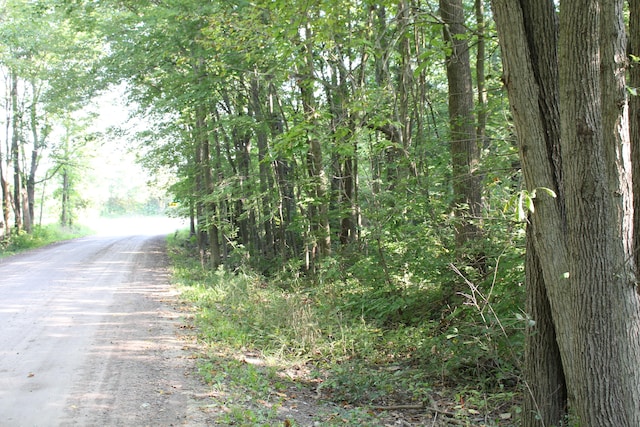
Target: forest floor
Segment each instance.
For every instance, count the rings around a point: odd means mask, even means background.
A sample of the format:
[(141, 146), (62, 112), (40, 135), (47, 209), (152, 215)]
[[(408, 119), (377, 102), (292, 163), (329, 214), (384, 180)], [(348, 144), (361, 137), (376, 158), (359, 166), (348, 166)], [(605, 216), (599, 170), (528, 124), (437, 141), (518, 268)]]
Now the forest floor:
[[(182, 425), (196, 425), (203, 416), (207, 426), (298, 426), (303, 427), (330, 426), (427, 426), (436, 427), (453, 426), (504, 427), (517, 425), (520, 411), (517, 373), (499, 366), (481, 374), (472, 371), (486, 368), (462, 343), (460, 353), (444, 353), (436, 347), (452, 345), (447, 336), (433, 340), (437, 345), (429, 346), (430, 366), (402, 351), (392, 336), (383, 337), (380, 329), (349, 325), (346, 319), (332, 320), (314, 311), (314, 302), (324, 298), (313, 299), (307, 293), (281, 289), (277, 283), (267, 283), (259, 277), (223, 270), (205, 271), (184, 253), (185, 247), (178, 241), (169, 244), (173, 282), (179, 296), (173, 303), (181, 314), (180, 337), (205, 390), (193, 395), (189, 420)], [(467, 359), (472, 365), (468, 374), (458, 374), (456, 382), (445, 375), (444, 367), (448, 357), (462, 367)], [(434, 366), (443, 366), (443, 372), (431, 372)], [(396, 339), (412, 340), (396, 335)], [(326, 295), (316, 288), (317, 295)]]
[[(335, 426), (378, 426), (390, 427), (429, 426), (433, 427), (456, 426), (515, 426), (514, 415), (505, 408), (494, 408), (493, 412), (484, 414), (462, 401), (454, 401), (455, 391), (444, 387), (431, 393), (429, 402), (422, 403), (406, 401), (404, 391), (400, 390), (376, 401), (376, 405), (358, 406), (332, 399), (331, 392), (322, 390), (323, 381), (313, 367), (305, 364), (295, 364), (284, 366), (256, 352), (232, 352), (216, 348), (210, 344), (205, 346), (198, 342), (196, 328), (188, 321), (194, 317), (187, 312), (193, 308), (183, 301), (180, 308), (184, 312), (181, 339), (191, 351), (201, 378), (205, 379), (207, 391), (195, 396), (195, 405), (208, 426), (302, 426), (306, 427)], [(191, 420), (183, 425), (199, 425), (193, 414)]]

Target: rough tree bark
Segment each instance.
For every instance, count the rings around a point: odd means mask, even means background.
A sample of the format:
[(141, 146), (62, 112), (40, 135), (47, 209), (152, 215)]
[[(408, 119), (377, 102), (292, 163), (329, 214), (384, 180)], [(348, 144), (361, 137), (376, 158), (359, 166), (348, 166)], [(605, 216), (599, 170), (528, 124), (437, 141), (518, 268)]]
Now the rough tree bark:
[[(528, 410), (541, 412), (523, 419), (525, 426), (559, 424), (557, 408), (561, 395), (548, 386), (554, 381), (561, 386), (561, 377), (542, 365), (548, 360), (556, 367), (551, 334), (555, 334), (565, 380), (569, 407), (581, 426), (640, 426), (640, 369), (636, 361), (640, 350), (640, 297), (637, 293), (633, 252), (631, 173), (627, 103), (625, 95), (625, 48), (622, 0), (563, 0), (557, 22), (555, 1), (493, 0), (493, 10), (502, 48), (505, 85), (509, 93), (527, 192), (544, 187), (555, 191), (555, 199), (538, 190), (529, 235), (533, 258), (529, 294), (539, 308), (532, 316), (551, 316), (551, 322), (546, 318), (533, 318), (540, 325), (536, 332), (546, 336), (540, 348), (530, 348), (537, 341), (528, 339), (527, 372), (532, 373), (541, 367), (543, 380), (528, 374), (538, 407), (528, 406)], [(557, 91), (552, 87), (557, 72)], [(539, 404), (554, 400), (551, 406)]]
[[(558, 99), (557, 40), (557, 16), (551, 2), (522, 2), (522, 8), (515, 2), (510, 2), (502, 15), (507, 14), (512, 17), (510, 21), (513, 28), (512, 37), (525, 45), (517, 47), (522, 52), (529, 51), (529, 57), (515, 58), (519, 61), (528, 61), (528, 77), (535, 85), (538, 96), (537, 105), (527, 106), (530, 117), (526, 118), (528, 125), (539, 125), (537, 138), (543, 138), (544, 144), (540, 147), (549, 164), (549, 175), (544, 177), (549, 186), (558, 196), (557, 201), (562, 212), (563, 196), (560, 151), (560, 124)], [(541, 270), (540, 260), (533, 244), (533, 237), (536, 233), (534, 225), (531, 221), (527, 226), (526, 283), (527, 288), (526, 309), (534, 322), (527, 326), (524, 375), (527, 386), (524, 405), (523, 426), (545, 426), (558, 425), (564, 416), (567, 404), (565, 379), (551, 315), (546, 286)], [(516, 66), (525, 68), (524, 63)], [(516, 42), (510, 39), (509, 43)]]
[(630, 135), (631, 145), (632, 167), (634, 203), (634, 230), (636, 230), (634, 237), (634, 257), (637, 271), (640, 271), (640, 232), (637, 232), (640, 228), (640, 0), (629, 0), (629, 9), (630, 13), (629, 22), (629, 53), (631, 64), (629, 76), (629, 85), (634, 92), (629, 101)]

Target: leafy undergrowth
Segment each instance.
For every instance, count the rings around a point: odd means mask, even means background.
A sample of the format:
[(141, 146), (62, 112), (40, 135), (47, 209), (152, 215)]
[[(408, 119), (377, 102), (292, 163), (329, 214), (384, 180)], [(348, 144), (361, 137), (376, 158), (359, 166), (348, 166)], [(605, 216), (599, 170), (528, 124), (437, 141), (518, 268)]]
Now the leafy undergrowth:
[(71, 228), (67, 227), (62, 227), (56, 224), (40, 226), (35, 226), (31, 234), (23, 231), (18, 234), (13, 234), (9, 237), (5, 237), (0, 243), (0, 257), (3, 257), (44, 246), (57, 242), (77, 238), (91, 234), (90, 230), (80, 226)]
[[(170, 242), (174, 278), (186, 303), (193, 309), (194, 324), (202, 350), (199, 363), (200, 374), (212, 388), (208, 410), (218, 425), (263, 426), (331, 426), (348, 425), (371, 426), (398, 425), (412, 426), (427, 425), (509, 426), (519, 424), (521, 386), (519, 378), (517, 349), (522, 343), (521, 329), (524, 319), (515, 313), (504, 319), (499, 315), (500, 301), (491, 306), (487, 297), (474, 284), (459, 307), (435, 315), (427, 309), (436, 304), (433, 290), (423, 290), (422, 294), (381, 295), (353, 280), (347, 282), (338, 280), (283, 282), (241, 269), (231, 272), (224, 270), (206, 271), (190, 256), (188, 247), (178, 239)], [(356, 308), (358, 300), (368, 301), (367, 307), (378, 304), (400, 305), (395, 299), (405, 298), (403, 308), (412, 312), (421, 311), (419, 320), (399, 322), (397, 308), (384, 320)]]

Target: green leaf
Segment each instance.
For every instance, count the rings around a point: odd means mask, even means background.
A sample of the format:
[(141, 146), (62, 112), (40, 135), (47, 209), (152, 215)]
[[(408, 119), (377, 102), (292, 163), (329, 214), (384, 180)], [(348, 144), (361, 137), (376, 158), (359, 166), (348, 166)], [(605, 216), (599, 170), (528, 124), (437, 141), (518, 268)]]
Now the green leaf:
[(557, 194), (552, 190), (548, 188), (544, 187), (539, 187), (539, 189), (546, 193), (548, 195), (553, 198), (557, 198)]
[(536, 198), (538, 190), (542, 191), (549, 196), (553, 198), (557, 197), (556, 193), (552, 190), (546, 187), (536, 187), (531, 193), (531, 198), (534, 199)]
[(519, 222), (524, 222), (529, 214), (533, 214), (535, 211), (534, 199), (537, 197), (538, 189), (553, 198), (557, 197), (556, 193), (551, 189), (544, 187), (538, 187), (530, 192), (523, 190), (519, 192), (513, 197), (509, 201), (506, 205), (504, 210), (505, 212), (513, 208), (515, 203), (515, 220)]
[(526, 213), (524, 209), (524, 200), (526, 192), (524, 190), (519, 193), (519, 197), (517, 207), (517, 219), (520, 223), (527, 219), (526, 218)]
[(534, 196), (530, 195), (525, 195), (525, 200), (524, 198), (526, 210), (530, 213), (534, 213), (535, 209), (533, 200), (534, 198)]

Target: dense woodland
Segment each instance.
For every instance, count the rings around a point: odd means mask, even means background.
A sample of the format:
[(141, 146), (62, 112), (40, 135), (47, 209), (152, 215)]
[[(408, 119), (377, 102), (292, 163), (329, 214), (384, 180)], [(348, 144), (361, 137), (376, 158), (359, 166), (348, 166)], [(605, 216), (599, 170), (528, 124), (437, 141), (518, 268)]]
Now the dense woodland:
[[(349, 0), (103, 0), (5, 0), (0, 3), (0, 67), (3, 79), (0, 157), (4, 240), (31, 230), (38, 221), (38, 186), (58, 187), (53, 200), (62, 224), (70, 224), (82, 205), (73, 190), (90, 172), (81, 166), (94, 138), (81, 111), (99, 93), (126, 86), (127, 102), (148, 127), (128, 137), (145, 167), (158, 174), (171, 171), (172, 214), (190, 218), (191, 243), (202, 269), (232, 272), (252, 270), (273, 287), (311, 289), (330, 283), (340, 287), (340, 308), (383, 330), (412, 330), (412, 350), (396, 350), (446, 383), (463, 380), (487, 390), (509, 390), (524, 398), (522, 425), (559, 425), (569, 412), (583, 426), (640, 426), (637, 383), (640, 315), (634, 272), (636, 268), (633, 234), (632, 162), (629, 133), (638, 136), (637, 62), (640, 51), (639, 1), (595, 0), (530, 1), (410, 0), (359, 1)], [(589, 10), (581, 20), (574, 10)]]

